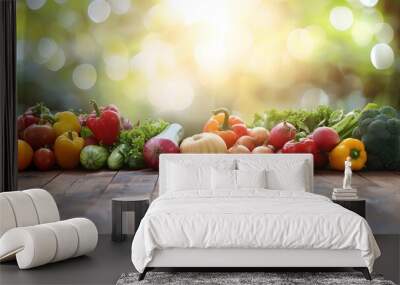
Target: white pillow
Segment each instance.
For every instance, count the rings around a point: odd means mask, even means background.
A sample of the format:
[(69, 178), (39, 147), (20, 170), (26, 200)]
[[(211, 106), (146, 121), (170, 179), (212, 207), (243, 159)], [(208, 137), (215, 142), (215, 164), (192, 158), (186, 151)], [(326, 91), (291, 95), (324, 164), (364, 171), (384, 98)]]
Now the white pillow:
[(273, 190), (301, 191), (307, 191), (308, 179), (308, 169), (307, 165), (305, 161), (279, 160), (273, 161), (273, 163), (261, 160), (248, 160), (244, 161), (238, 160), (238, 170), (253, 170), (266, 169), (267, 173), (267, 188)]
[(236, 170), (236, 175), (237, 187), (238, 189), (243, 188), (267, 188), (267, 172), (264, 168), (263, 170)]
[(231, 160), (227, 160), (221, 159), (221, 160), (210, 162), (209, 160), (197, 162), (186, 161), (170, 162), (167, 165), (167, 169), (166, 186), (167, 191), (184, 191), (189, 190), (210, 191), (213, 189), (211, 179), (212, 169), (223, 169), (224, 172), (229, 171), (235, 169), (236, 161)]
[(305, 169), (304, 165), (298, 165), (289, 171), (291, 172), (284, 172), (280, 170), (274, 169), (268, 170), (267, 175), (268, 187), (269, 189), (278, 190), (297, 191), (301, 191), (305, 192), (307, 183), (306, 178)]
[(171, 163), (168, 166), (167, 187), (168, 191), (179, 191), (194, 190), (211, 189), (211, 167), (207, 167), (189, 166), (181, 164)]
[(226, 190), (231, 191), (236, 190), (236, 170), (228, 169), (224, 169), (212, 168), (212, 172), (211, 170), (212, 176), (212, 188), (214, 191), (217, 190)]

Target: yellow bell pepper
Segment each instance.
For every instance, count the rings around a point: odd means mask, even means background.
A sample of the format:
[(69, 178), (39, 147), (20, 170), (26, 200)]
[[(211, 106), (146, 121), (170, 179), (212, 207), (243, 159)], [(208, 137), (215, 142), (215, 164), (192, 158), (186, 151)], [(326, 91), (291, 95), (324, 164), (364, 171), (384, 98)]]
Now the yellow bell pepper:
[(66, 169), (72, 169), (78, 166), (80, 161), (80, 154), (81, 150), (84, 146), (84, 139), (78, 136), (77, 132), (70, 131), (63, 134), (57, 138), (54, 144), (54, 153), (58, 164), (61, 168)]
[(367, 160), (367, 154), (363, 142), (357, 139), (349, 138), (344, 140), (340, 143), (330, 152), (329, 157), (330, 165), (332, 169), (339, 170), (344, 170), (344, 164), (347, 157), (350, 157), (352, 162), (352, 170), (360, 170), (364, 167)]
[(80, 132), (81, 126), (78, 117), (73, 113), (69, 111), (65, 111), (63, 112), (59, 112), (55, 114), (55, 122), (53, 125), (57, 137), (69, 131), (74, 131), (78, 133)]

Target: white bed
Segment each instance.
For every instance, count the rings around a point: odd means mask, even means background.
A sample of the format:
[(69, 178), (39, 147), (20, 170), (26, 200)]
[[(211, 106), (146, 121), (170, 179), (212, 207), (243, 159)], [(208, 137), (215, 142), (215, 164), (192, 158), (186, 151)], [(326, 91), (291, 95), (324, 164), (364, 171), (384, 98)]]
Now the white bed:
[[(361, 268), (367, 279), (372, 270), (374, 261), (381, 254), (366, 220), (322, 196), (313, 194), (313, 171), (312, 156), (307, 154), (289, 155), (220, 155), (177, 154), (160, 156), (159, 197), (154, 200), (138, 228), (132, 244), (132, 262), (143, 278), (148, 269), (156, 267), (294, 267), (348, 267)], [(235, 186), (231, 186), (229, 181), (231, 172), (235, 177)], [(258, 184), (265, 175), (266, 184), (264, 188)], [(197, 169), (195, 175), (191, 176), (193, 169)], [(212, 167), (211, 176), (208, 167)]]

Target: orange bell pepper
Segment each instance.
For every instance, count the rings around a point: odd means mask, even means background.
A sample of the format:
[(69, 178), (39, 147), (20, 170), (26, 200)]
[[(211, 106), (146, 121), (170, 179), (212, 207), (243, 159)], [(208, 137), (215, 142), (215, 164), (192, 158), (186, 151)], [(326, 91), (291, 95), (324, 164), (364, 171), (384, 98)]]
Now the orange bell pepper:
[(206, 123), (203, 128), (203, 132), (211, 132), (215, 133), (221, 137), (224, 141), (228, 149), (233, 146), (237, 142), (238, 136), (231, 128), (233, 125), (241, 123), (243, 124), (243, 122), (240, 118), (236, 116), (230, 115), (228, 110), (224, 108), (221, 108), (213, 111), (213, 115)]

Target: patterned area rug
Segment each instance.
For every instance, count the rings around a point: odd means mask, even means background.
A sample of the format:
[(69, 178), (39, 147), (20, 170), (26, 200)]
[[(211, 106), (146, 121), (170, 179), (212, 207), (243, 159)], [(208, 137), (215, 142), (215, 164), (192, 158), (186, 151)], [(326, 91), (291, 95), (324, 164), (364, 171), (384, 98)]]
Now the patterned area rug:
[(308, 272), (281, 272), (277, 273), (273, 272), (209, 272), (148, 272), (144, 280), (138, 282), (138, 273), (133, 273), (123, 274), (115, 285), (135, 285), (156, 284), (160, 285), (167, 284), (175, 285), (194, 284), (232, 285), (235, 284), (239, 285), (247, 284), (286, 285), (311, 284), (342, 285), (356, 285), (360, 284), (377, 285), (396, 285), (392, 281), (384, 280), (382, 276), (378, 275), (372, 275), (373, 281), (366, 280), (361, 273), (355, 272), (320, 272), (316, 273)]

